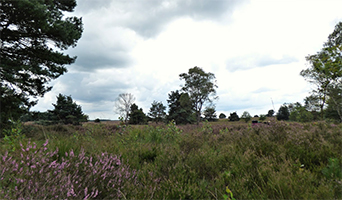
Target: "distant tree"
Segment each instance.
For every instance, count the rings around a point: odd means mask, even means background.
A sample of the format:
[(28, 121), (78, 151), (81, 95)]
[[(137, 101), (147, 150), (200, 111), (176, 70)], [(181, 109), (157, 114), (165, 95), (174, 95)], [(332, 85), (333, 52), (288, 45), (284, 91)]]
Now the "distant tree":
[(313, 116), (310, 112), (306, 110), (304, 106), (303, 106), (298, 102), (294, 104), (290, 104), (292, 108), (291, 109), (290, 113), (289, 120), (293, 121), (302, 122), (309, 122), (313, 120)]
[(100, 123), (101, 122), (99, 118), (97, 118), (93, 121), (96, 123)]
[(168, 95), (169, 99), (167, 100), (169, 109), (169, 112), (167, 118), (169, 121), (173, 120), (178, 124), (184, 124), (193, 123), (196, 121), (196, 117), (193, 108), (192, 103), (188, 94), (186, 93), (181, 93), (177, 90), (175, 91), (171, 91), (170, 95), (169, 93)]
[(75, 17), (65, 17), (66, 12), (72, 12), (76, 6), (76, 0), (62, 1), (63, 0), (46, 1), (10, 0), (2, 0), (0, 4), (0, 13), (1, 17), (0, 30), (0, 90), (1, 114), (0, 129), (9, 124), (9, 119), (16, 120), (23, 114), (29, 111), (29, 109), (37, 103), (37, 98), (43, 96), (46, 92), (50, 91), (52, 87), (47, 85), (51, 80), (55, 79), (64, 74), (68, 69), (64, 66), (74, 63), (76, 57), (72, 57), (62, 52), (70, 47), (75, 47), (77, 42), (81, 37), (83, 30), (82, 19)]
[(72, 96), (67, 96), (60, 94), (57, 96), (57, 100), (56, 104), (51, 104), (54, 106), (54, 110), (49, 111), (53, 116), (53, 120), (58, 123), (68, 124), (72, 124), (77, 125), (81, 122), (85, 122), (88, 120), (88, 116), (83, 113), (82, 110), (81, 106), (76, 104), (71, 97)]
[(241, 117), (241, 119), (243, 119), (246, 123), (251, 120), (252, 117), (248, 111), (244, 111)]
[(262, 114), (261, 114), (259, 118), (260, 121), (266, 120), (266, 115)]
[(219, 116), (219, 119), (225, 119), (226, 117), (227, 116), (223, 113), (222, 112)]
[(165, 113), (166, 108), (167, 107), (163, 105), (162, 102), (153, 101), (153, 103), (152, 104), (148, 115), (153, 119), (151, 120), (157, 122), (157, 123), (162, 121), (164, 120), (166, 116), (166, 111)]
[(47, 111), (48, 112), (33, 111), (31, 111), (27, 113), (20, 118), (20, 119), (22, 122), (35, 121), (45, 120), (46, 121), (51, 121), (53, 120), (53, 116), (52, 113)]
[(259, 116), (258, 115), (254, 115), (254, 118), (258, 118)]
[(273, 116), (275, 112), (272, 108), (271, 110), (269, 110), (267, 115), (265, 116), (269, 117), (273, 117)]
[(121, 95), (120, 93), (116, 100), (115, 105), (115, 111), (118, 115), (119, 113), (121, 118), (122, 117), (126, 125), (128, 123), (128, 119), (130, 114), (132, 104), (134, 103), (135, 99), (135, 97), (130, 93), (122, 93)]
[(146, 124), (147, 122), (147, 118), (142, 109), (142, 108), (139, 109), (137, 105), (134, 102), (131, 106), (129, 117), (129, 124)]
[(287, 108), (286, 104), (285, 104), (281, 106), (278, 111), (277, 116), (277, 120), (289, 120), (289, 117), (290, 113), (288, 107)]
[[(183, 73), (179, 75), (181, 80), (182, 78), (185, 82), (185, 84), (182, 88), (182, 90), (186, 93), (188, 93), (190, 98), (197, 117), (197, 124), (198, 124), (201, 118), (201, 114), (202, 106), (207, 102), (212, 102), (214, 98), (215, 100), (217, 97), (215, 88), (217, 88), (216, 82), (214, 74), (209, 72), (209, 73), (204, 72), (204, 70), (196, 66), (194, 68), (190, 68), (188, 72), (189, 73)], [(212, 96), (213, 98), (210, 97)]]
[(217, 121), (217, 117), (215, 107), (213, 106), (208, 106), (210, 107), (206, 107), (204, 111), (204, 116), (205, 116), (204, 118), (208, 121)]
[(234, 112), (229, 114), (231, 115), (227, 118), (231, 121), (239, 121), (240, 119), (236, 112)]

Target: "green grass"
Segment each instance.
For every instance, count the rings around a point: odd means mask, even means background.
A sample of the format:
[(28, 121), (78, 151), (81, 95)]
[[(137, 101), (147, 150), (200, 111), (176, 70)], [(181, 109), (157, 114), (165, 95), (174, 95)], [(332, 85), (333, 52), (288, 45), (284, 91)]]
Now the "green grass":
[[(58, 163), (62, 161), (66, 154), (72, 150), (77, 154), (81, 153), (84, 148), (85, 155), (96, 157), (104, 152), (113, 155), (118, 155), (123, 163), (137, 173), (137, 182), (127, 180), (121, 190), (118, 198), (137, 199), (283, 199), (342, 199), (342, 179), (341, 175), (342, 157), (342, 124), (335, 125), (324, 122), (307, 123), (281, 122), (272, 120), (270, 125), (259, 124), (255, 126), (244, 122), (231, 122), (224, 120), (198, 125), (189, 125), (177, 126), (173, 124), (155, 124), (123, 127), (118, 124), (104, 123), (87, 123), (80, 126), (66, 126), (60, 125), (50, 126), (28, 125), (23, 126), (21, 133), (26, 136), (19, 140), (8, 141), (1, 139), (0, 155), (5, 155), (6, 150), (16, 160), (20, 160), (20, 145), (12, 142), (27, 144), (29, 140), (41, 146), (49, 138), (47, 148), (52, 151), (58, 149)], [(93, 187), (100, 188), (102, 192), (99, 197), (108, 199), (111, 190), (103, 186)], [(15, 185), (3, 186), (0, 180), (0, 192)]]

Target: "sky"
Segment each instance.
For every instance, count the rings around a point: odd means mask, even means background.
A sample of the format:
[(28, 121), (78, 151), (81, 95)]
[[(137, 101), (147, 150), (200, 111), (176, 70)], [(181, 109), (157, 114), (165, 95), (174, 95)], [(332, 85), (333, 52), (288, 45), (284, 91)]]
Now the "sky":
[(120, 93), (132, 93), (136, 99), (135, 103), (147, 114), (153, 101), (161, 101), (166, 107), (169, 92), (181, 89), (185, 81), (179, 79), (179, 74), (187, 73), (189, 69), (197, 66), (215, 75), (218, 87), (216, 90), (218, 98), (215, 102), (217, 116), (221, 113), (228, 115), (235, 111), (239, 116), (246, 110), (252, 115), (266, 114), (271, 108), (277, 111), (282, 104), (287, 103), (303, 102), (304, 98), (309, 95), (313, 87), (299, 75), (300, 71), (307, 68), (309, 64), (304, 57), (318, 53), (337, 23), (342, 21), (342, 1), (336, 0), (178, 0), (79, 0), (75, 11), (66, 15), (82, 17), (84, 28), (83, 34), (76, 47), (68, 49), (65, 53), (78, 58), (74, 64), (67, 66), (68, 72), (50, 83), (53, 87), (31, 110), (40, 111), (52, 110), (58, 94), (70, 95), (73, 99), (91, 119), (106, 119), (117, 120), (119, 116), (114, 109), (115, 101)]

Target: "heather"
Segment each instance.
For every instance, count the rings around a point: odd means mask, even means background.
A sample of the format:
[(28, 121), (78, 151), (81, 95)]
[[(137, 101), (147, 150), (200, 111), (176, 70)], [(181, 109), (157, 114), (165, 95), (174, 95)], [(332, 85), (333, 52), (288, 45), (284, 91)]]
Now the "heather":
[(204, 122), (198, 125), (155, 124), (128, 126), (110, 123), (85, 123), (81, 126), (67, 125), (56, 125), (44, 126), (32, 124), (22, 125), (18, 123), (15, 128), (6, 130), (6, 137), (1, 139), (0, 158), (0, 198), (23, 199), (220, 199), (342, 199), (342, 125), (323, 122), (304, 123), (273, 121), (269, 124), (251, 124), (243, 122), (232, 122), (221, 120), (217, 122)]

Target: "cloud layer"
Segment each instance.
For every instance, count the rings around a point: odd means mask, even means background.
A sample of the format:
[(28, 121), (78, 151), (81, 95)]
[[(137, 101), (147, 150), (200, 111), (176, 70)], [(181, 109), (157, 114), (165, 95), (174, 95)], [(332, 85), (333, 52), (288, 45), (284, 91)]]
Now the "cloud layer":
[(223, 112), (227, 115), (235, 110), (240, 114), (247, 109), (252, 115), (263, 114), (273, 108), (271, 98), (277, 110), (284, 102), (302, 101), (311, 88), (298, 73), (306, 67), (305, 56), (316, 53), (320, 49), (337, 22), (342, 20), (340, 9), (342, 5), (341, 1), (310, 1), (310, 6), (306, 5), (308, 1), (258, 1), (216, 0), (212, 1), (202, 0), (133, 0), (127, 1), (121, 0), (109, 1), (80, 0), (74, 13), (68, 14), (82, 17), (84, 24), (84, 33), (77, 46), (67, 51), (71, 56), (77, 56), (76, 62), (68, 67), (69, 72), (51, 83), (54, 88), (42, 98), (33, 110), (44, 111), (51, 108), (51, 104), (55, 103), (58, 93), (70, 95), (81, 105), (84, 111), (92, 119), (99, 117), (114, 119), (118, 117), (113, 111), (115, 98), (121, 93), (132, 93), (136, 98), (136, 103), (147, 113), (153, 101), (162, 101), (165, 105), (169, 93), (180, 88), (179, 74), (187, 72), (189, 68), (196, 66), (202, 67), (205, 71), (215, 73), (219, 87), (217, 91), (219, 99), (216, 103), (217, 114)]

